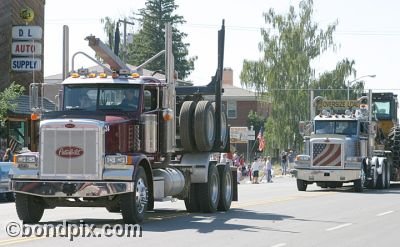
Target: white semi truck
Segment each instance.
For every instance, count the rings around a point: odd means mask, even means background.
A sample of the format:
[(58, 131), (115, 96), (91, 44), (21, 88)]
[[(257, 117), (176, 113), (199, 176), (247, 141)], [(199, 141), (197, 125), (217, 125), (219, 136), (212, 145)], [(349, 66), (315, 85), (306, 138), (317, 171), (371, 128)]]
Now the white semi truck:
[[(378, 126), (379, 121), (376, 106), (371, 103), (372, 95), (371, 90), (368, 94), (357, 100), (349, 101), (327, 100), (319, 96), (315, 98), (312, 102), (313, 121), (308, 123), (301, 123), (305, 146), (305, 152), (296, 157), (295, 166), (293, 173), (297, 180), (297, 187), (299, 191), (305, 191), (308, 184), (314, 183), (323, 188), (333, 188), (342, 187), (344, 183), (353, 182), (355, 191), (362, 192), (365, 187), (382, 189), (390, 186), (391, 171), (398, 172), (393, 170), (392, 151), (387, 149), (376, 141), (380, 128)], [(318, 110), (319, 114), (315, 114)]]

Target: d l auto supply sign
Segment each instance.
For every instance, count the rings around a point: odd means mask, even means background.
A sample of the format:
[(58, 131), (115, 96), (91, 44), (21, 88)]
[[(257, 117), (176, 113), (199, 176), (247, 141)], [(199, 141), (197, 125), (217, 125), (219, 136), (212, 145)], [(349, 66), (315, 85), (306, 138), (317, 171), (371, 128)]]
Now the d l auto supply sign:
[(43, 32), (42, 28), (39, 26), (12, 26), (12, 36), (13, 40), (11, 49), (12, 49), (11, 69), (14, 71), (38, 71), (42, 70), (41, 58), (42, 52), (42, 44), (39, 42), (42, 40)]

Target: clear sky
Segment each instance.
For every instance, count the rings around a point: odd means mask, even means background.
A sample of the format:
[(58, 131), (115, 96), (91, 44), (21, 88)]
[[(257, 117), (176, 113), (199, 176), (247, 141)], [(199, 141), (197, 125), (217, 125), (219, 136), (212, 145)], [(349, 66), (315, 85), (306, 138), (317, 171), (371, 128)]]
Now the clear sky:
[[(400, 56), (400, 16), (398, 12), (400, 6), (400, 2), (393, 0), (334, 0), (314, 0), (314, 19), (322, 29), (337, 19), (339, 24), (334, 36), (340, 50), (334, 52), (329, 52), (315, 62), (317, 73), (333, 69), (338, 61), (344, 58), (354, 59), (357, 72), (357, 77), (374, 74), (376, 78), (365, 78), (367, 88), (388, 90), (400, 88), (398, 81), (398, 60)], [(234, 74), (234, 85), (240, 86), (239, 76), (244, 59), (256, 60), (260, 55), (257, 44), (261, 41), (260, 27), (265, 26), (262, 13), (273, 7), (277, 13), (287, 13), (290, 5), (298, 6), (298, 0), (248, 0), (244, 1), (220, 0), (204, 0), (200, 1), (188, 0), (174, 0), (178, 6), (177, 13), (183, 16), (187, 23), (181, 26), (180, 30), (188, 34), (186, 42), (190, 43), (189, 52), (191, 56), (196, 55), (198, 59), (195, 64), (195, 69), (189, 78), (197, 85), (207, 84), (215, 72), (217, 61), (217, 32), (220, 27), (222, 19), (225, 19), (226, 27), (224, 67), (232, 67)], [(105, 34), (100, 19), (106, 16), (116, 19), (131, 15), (139, 9), (144, 7), (145, 0), (116, 0), (112, 1), (100, 0), (71, 0), (67, 1), (47, 0), (45, 6), (44, 57), (44, 76), (62, 73), (62, 25), (68, 25), (70, 30), (70, 56), (77, 51), (83, 51), (89, 54), (94, 55), (84, 39), (88, 35), (92, 34), (105, 40)], [(93, 65), (87, 59), (81, 58), (76, 61), (79, 67)]]

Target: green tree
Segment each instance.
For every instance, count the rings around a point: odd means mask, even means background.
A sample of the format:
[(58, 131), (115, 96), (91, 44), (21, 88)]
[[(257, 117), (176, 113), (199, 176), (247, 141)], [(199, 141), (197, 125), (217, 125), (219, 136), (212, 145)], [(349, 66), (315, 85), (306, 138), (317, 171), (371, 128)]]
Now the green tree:
[(250, 126), (253, 126), (253, 130), (258, 131), (260, 130), (261, 126), (264, 126), (265, 120), (265, 118), (264, 117), (257, 114), (257, 112), (254, 112), (251, 110), (248, 115), (247, 124), (248, 126), (246, 127), (250, 128)]
[(11, 110), (15, 110), (16, 106), (17, 106), (16, 103), (10, 103), (15, 101), (24, 91), (24, 87), (13, 82), (9, 87), (5, 88), (5, 90), (1, 92), (0, 93), (0, 123), (2, 123), (6, 120), (8, 111)]
[(110, 49), (114, 50), (115, 28), (116, 30), (116, 21), (114, 20), (110, 17), (103, 17), (105, 18), (101, 18), (101, 23), (105, 25), (104, 26), (103, 29), (106, 34), (108, 38), (107, 42), (106, 43), (110, 48)]
[[(310, 89), (318, 89), (325, 94), (334, 93), (328, 88), (346, 88), (345, 78), (355, 72), (353, 66), (355, 62), (347, 60), (340, 62), (334, 71), (322, 74), (319, 80), (315, 79), (315, 70), (311, 66), (313, 61), (327, 50), (337, 48), (332, 38), (338, 22), (328, 25), (326, 30), (320, 29), (317, 23), (312, 22), (313, 0), (300, 1), (297, 15), (294, 7), (290, 5), (289, 12), (285, 15), (278, 14), (272, 9), (263, 14), (266, 25), (261, 31), (262, 39), (259, 45), (259, 49), (262, 54), (261, 59), (257, 61), (244, 60), (242, 71), (240, 75), (242, 85), (254, 89), (262, 95), (269, 97), (272, 105), (272, 111), (265, 125), (266, 129), (265, 135), (267, 140), (274, 145), (267, 145), (268, 149), (275, 148), (288, 148), (295, 144), (300, 145), (302, 142), (298, 132), (298, 121), (309, 119), (310, 107)], [(346, 95), (341, 89), (342, 96)]]
[[(165, 24), (171, 22), (173, 34), (173, 52), (175, 60), (175, 69), (178, 73), (179, 78), (186, 78), (194, 68), (194, 62), (198, 57), (188, 57), (188, 50), (189, 44), (183, 42), (184, 38), (188, 35), (178, 30), (178, 25), (185, 23), (184, 18), (174, 13), (178, 6), (174, 2), (174, 0), (147, 0), (145, 8), (139, 10), (139, 20), (141, 27), (139, 31), (134, 36), (134, 41), (128, 47), (127, 61), (134, 65), (139, 65), (160, 51), (165, 49)], [(165, 60), (161, 57), (148, 64), (146, 68), (153, 71), (163, 71), (165, 68)]]

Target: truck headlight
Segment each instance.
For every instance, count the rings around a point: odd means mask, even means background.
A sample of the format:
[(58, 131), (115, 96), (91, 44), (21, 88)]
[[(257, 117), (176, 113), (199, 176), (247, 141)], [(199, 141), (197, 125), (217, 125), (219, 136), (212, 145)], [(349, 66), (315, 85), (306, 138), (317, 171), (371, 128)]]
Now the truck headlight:
[(295, 161), (301, 162), (302, 161), (310, 161), (311, 159), (309, 155), (297, 155), (295, 159)]
[(38, 167), (38, 157), (35, 155), (16, 155), (18, 156), (14, 156), (14, 162), (17, 167), (23, 169), (37, 169)]
[(37, 158), (36, 156), (28, 155), (19, 155), (21, 156), (17, 156), (16, 161), (16, 163), (37, 163)]
[(351, 162), (361, 162), (362, 161), (362, 157), (346, 157), (346, 161)]
[(127, 156), (125, 155), (109, 155), (105, 157), (105, 161), (106, 165), (126, 165), (128, 160)]

